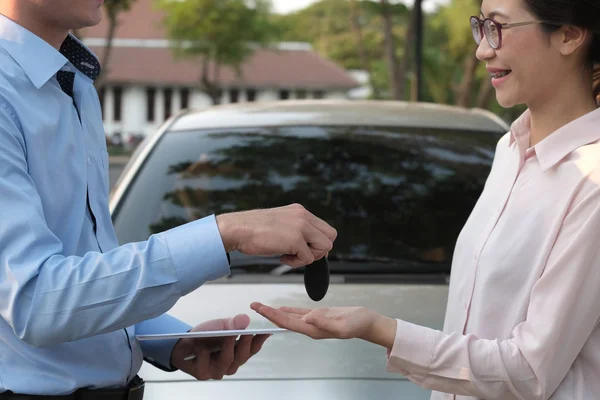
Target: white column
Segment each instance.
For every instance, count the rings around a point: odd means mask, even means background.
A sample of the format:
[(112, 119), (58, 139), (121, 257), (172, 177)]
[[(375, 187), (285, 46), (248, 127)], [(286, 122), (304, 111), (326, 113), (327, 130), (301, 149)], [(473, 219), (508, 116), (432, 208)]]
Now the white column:
[(257, 92), (257, 96), (256, 101), (261, 102), (269, 102), (278, 100), (278, 95), (279, 95), (277, 90), (269, 89), (265, 90), (261, 90)]
[(204, 108), (209, 107), (213, 104), (210, 98), (206, 93), (199, 89), (194, 89), (190, 91), (189, 107), (194, 108)]
[(144, 133), (144, 129), (146, 122), (146, 95), (145, 88), (140, 86), (133, 86), (126, 88), (123, 92), (123, 113), (122, 111), (123, 128), (124, 132), (130, 134), (137, 134)]
[(231, 99), (229, 91), (231, 89), (228, 87), (223, 87), (222, 90), (223, 95), (221, 99), (221, 104), (227, 104), (231, 103)]
[(105, 86), (104, 111), (105, 118), (105, 122), (112, 124), (114, 120), (113, 111), (113, 101), (114, 103), (113, 88), (110, 86)]
[(172, 109), (172, 114), (178, 113), (181, 109), (181, 94), (182, 88), (178, 87), (173, 87)]
[(161, 87), (157, 87), (156, 89), (155, 104), (155, 124), (159, 124), (163, 122), (164, 122), (164, 101), (163, 88)]
[(241, 103), (247, 102), (247, 89), (245, 88), (239, 88), (238, 91), (239, 95), (238, 96), (238, 102)]
[(115, 133), (116, 129), (114, 125), (113, 109), (113, 105), (114, 99), (112, 88), (111, 86), (105, 86), (104, 89), (105, 92), (104, 97), (104, 123), (103, 123), (106, 135), (111, 136)]
[(325, 98), (328, 99), (345, 99), (348, 97), (346, 92), (337, 90), (339, 91), (333, 91), (325, 92)]

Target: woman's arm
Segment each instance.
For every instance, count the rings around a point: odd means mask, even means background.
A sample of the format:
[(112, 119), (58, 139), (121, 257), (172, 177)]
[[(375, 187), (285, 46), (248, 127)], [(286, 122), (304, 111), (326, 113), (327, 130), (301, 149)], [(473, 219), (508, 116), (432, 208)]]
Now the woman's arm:
[[(284, 309), (276, 310), (254, 303), (254, 309), (278, 325), (317, 338), (361, 338), (381, 345), (390, 349), (390, 334), (396, 330), (394, 342), (389, 353), (388, 370), (401, 373), (421, 386), (438, 391), (492, 399), (548, 399), (564, 378), (600, 320), (600, 279), (596, 276), (600, 270), (600, 188), (594, 188), (573, 207), (565, 219), (543, 273), (533, 288), (525, 321), (515, 327), (509, 339), (503, 340), (482, 339), (472, 334), (445, 333), (399, 320), (394, 328), (389, 320), (363, 308), (340, 308), (311, 310)], [(597, 172), (592, 179), (600, 177)]]

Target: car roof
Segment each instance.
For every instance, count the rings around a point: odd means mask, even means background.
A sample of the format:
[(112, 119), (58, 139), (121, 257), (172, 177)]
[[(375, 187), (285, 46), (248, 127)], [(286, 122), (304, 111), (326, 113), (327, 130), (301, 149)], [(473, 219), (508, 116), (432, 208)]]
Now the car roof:
[(479, 131), (506, 132), (510, 129), (508, 124), (496, 115), (486, 110), (420, 102), (336, 100), (289, 100), (285, 101), (242, 103), (215, 106), (204, 109), (188, 110), (178, 115), (168, 127), (168, 131), (183, 131), (203, 129), (218, 129), (278, 126), (323, 125), (399, 126), (405, 127), (436, 128)]

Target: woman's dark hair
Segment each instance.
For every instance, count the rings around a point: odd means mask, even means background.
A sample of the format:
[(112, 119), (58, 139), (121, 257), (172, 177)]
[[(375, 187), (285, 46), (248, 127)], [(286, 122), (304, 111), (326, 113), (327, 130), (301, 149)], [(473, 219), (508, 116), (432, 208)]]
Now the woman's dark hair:
[(600, 101), (600, 0), (522, 0), (525, 6), (537, 19), (550, 22), (547, 24), (542, 24), (543, 29), (548, 32), (557, 31), (561, 25), (571, 25), (586, 29), (592, 34), (593, 38), (589, 51), (588, 61), (588, 66), (592, 68), (594, 84), (593, 89), (596, 99)]

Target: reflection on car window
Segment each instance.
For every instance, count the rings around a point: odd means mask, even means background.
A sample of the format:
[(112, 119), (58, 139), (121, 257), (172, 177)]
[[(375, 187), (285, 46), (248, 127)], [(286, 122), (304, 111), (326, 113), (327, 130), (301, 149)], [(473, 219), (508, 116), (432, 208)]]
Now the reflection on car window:
[(337, 229), (339, 235), (332, 254), (341, 257), (385, 258), (449, 264), (456, 238), (481, 192), (490, 168), (498, 135), (487, 132), (447, 131), (436, 129), (364, 127), (280, 127), (168, 133), (161, 139), (132, 184), (114, 217), (117, 235), (121, 243), (145, 240), (150, 235), (208, 215), (248, 209), (274, 207), (298, 202)]

